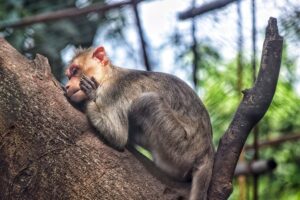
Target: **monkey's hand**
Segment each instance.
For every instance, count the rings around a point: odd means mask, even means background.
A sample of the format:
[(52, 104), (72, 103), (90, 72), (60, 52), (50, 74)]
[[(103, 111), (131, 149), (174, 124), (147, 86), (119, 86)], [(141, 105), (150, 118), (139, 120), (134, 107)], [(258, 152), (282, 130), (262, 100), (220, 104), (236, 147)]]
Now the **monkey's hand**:
[(96, 81), (94, 77), (92, 77), (90, 78), (84, 75), (81, 77), (80, 84), (80, 88), (86, 95), (89, 101), (92, 100), (94, 101), (96, 97), (96, 89), (97, 89), (99, 85), (97, 81)]

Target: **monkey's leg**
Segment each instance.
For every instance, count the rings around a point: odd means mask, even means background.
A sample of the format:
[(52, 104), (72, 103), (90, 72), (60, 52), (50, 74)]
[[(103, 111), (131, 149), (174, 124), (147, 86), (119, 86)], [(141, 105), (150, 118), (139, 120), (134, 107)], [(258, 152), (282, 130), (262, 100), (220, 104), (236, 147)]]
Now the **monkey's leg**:
[(94, 101), (90, 101), (87, 105), (87, 113), (88, 117), (92, 124), (99, 132), (100, 136), (102, 136), (106, 142), (107, 142), (115, 148), (119, 150), (123, 150), (124, 149), (128, 139), (128, 133), (127, 118), (121, 113), (120, 109), (118, 110), (117, 108), (104, 106), (100, 107)]
[(195, 166), (193, 172), (192, 186), (190, 194), (189, 200), (206, 200), (207, 198), (207, 193), (211, 178), (213, 165), (213, 151), (211, 156), (210, 152), (204, 156), (201, 160), (195, 163)]
[[(192, 132), (188, 127), (184, 127), (184, 124), (178, 120), (170, 106), (164, 101), (164, 99), (155, 93), (145, 93), (133, 102), (128, 115), (129, 125), (129, 137), (140, 145), (145, 147), (152, 151), (155, 164), (158, 167), (171, 177), (181, 181), (190, 179), (192, 170), (193, 170), (192, 184), (192, 188), (190, 196), (190, 200), (205, 200), (207, 196), (207, 192), (211, 178), (213, 155), (213, 151), (208, 142), (205, 148), (205, 142), (198, 141), (201, 139), (195, 139), (199, 136), (199, 132)], [(199, 147), (202, 143), (203, 145)]]
[(185, 129), (175, 116), (169, 105), (167, 105), (163, 98), (153, 92), (143, 94), (138, 98), (134, 100), (128, 113), (129, 129), (129, 134), (130, 140), (139, 145), (144, 147), (152, 152), (153, 160), (157, 167), (158, 167), (171, 177), (178, 180), (187, 180), (191, 174), (193, 164), (193, 160), (183, 155), (188, 149), (189, 143), (185, 138), (187, 133)]

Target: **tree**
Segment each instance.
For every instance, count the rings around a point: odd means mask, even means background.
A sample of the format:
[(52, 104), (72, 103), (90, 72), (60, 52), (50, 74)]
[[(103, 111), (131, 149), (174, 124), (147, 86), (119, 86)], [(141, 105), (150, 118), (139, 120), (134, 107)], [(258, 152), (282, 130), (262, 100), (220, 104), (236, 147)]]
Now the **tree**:
[[(165, 181), (160, 178), (156, 179), (128, 152), (119, 152), (106, 146), (97, 136), (95, 130), (90, 127), (83, 113), (73, 108), (64, 97), (59, 83), (53, 76), (46, 58), (38, 54), (34, 60), (29, 60), (22, 56), (2, 38), (0, 44), (0, 131), (0, 199), (14, 199), (18, 198), (27, 199), (176, 199), (186, 197), (190, 186)], [(271, 18), (267, 29), (260, 72), (254, 87), (244, 92), (245, 95), (228, 130), (222, 138), (216, 155), (212, 181), (209, 192), (209, 199), (228, 199), (232, 189), (231, 182), (239, 154), (251, 129), (263, 116), (271, 102), (276, 86), (280, 66), (282, 43), (282, 39), (278, 34), (276, 19)]]

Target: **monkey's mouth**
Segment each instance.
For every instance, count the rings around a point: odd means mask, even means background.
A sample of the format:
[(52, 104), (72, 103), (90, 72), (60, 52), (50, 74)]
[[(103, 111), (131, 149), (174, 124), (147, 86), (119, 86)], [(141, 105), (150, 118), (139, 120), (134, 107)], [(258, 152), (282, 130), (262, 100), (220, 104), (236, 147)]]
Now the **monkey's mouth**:
[(75, 94), (77, 93), (81, 90), (79, 89), (72, 91), (70, 95), (71, 98), (73, 95), (77, 95)]
[(71, 88), (73, 89), (69, 89), (66, 91), (66, 95), (69, 97), (67, 98), (70, 98), (76, 93), (80, 90), (80, 88), (76, 89), (75, 89)]
[(76, 102), (80, 102), (86, 99), (86, 95), (85, 94), (82, 90), (78, 89), (79, 90), (76, 90), (69, 95), (69, 99), (72, 101), (78, 103)]

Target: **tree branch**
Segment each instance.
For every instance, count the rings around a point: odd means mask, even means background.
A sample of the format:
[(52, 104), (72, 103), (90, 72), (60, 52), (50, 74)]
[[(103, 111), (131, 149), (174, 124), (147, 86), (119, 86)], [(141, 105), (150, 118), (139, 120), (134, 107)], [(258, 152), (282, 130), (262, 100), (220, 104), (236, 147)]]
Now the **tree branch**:
[(131, 0), (134, 13), (139, 37), (140, 38), (140, 42), (143, 55), (144, 64), (147, 71), (151, 71), (152, 70), (147, 51), (147, 46), (148, 46), (145, 39), (144, 34), (144, 33), (141, 22), (138, 9), (138, 1), (136, 0)]
[(246, 175), (246, 176), (262, 174), (269, 172), (276, 168), (277, 164), (273, 159), (268, 159), (270, 160), (257, 160), (250, 163), (244, 162), (239, 162), (237, 166), (234, 173), (234, 176)]
[[(300, 140), (300, 133), (290, 133), (286, 135), (284, 135), (279, 137), (264, 141), (259, 142), (258, 144), (258, 148), (264, 148), (266, 147), (279, 145), (286, 142), (291, 141), (289, 142), (294, 142), (298, 140)], [(253, 150), (254, 148), (254, 146), (252, 145), (246, 145), (244, 149), (247, 151), (248, 150)]]
[(263, 46), (260, 70), (254, 86), (250, 89), (243, 91), (244, 95), (243, 99), (239, 106), (229, 127), (221, 139), (216, 153), (211, 184), (208, 193), (208, 198), (214, 200), (218, 199), (223, 200), (228, 199), (232, 191), (232, 180), (238, 159), (246, 140), (251, 130), (258, 121), (263, 117), (271, 103), (276, 87), (280, 68), (282, 48), (283, 41), (282, 37), (278, 35), (277, 20), (274, 18), (270, 18), (266, 30), (265, 40)]
[[(131, 0), (120, 2), (110, 4), (96, 3), (86, 7), (82, 8), (71, 8), (59, 10), (57, 11), (40, 14), (34, 16), (26, 17), (18, 21), (1, 25), (0, 26), (0, 30), (2, 30), (6, 28), (14, 28), (26, 26), (31, 25), (36, 23), (47, 22), (57, 20), (74, 17), (87, 14), (93, 12), (100, 12), (104, 13), (110, 10), (114, 9), (118, 9), (124, 6), (132, 4)], [(136, 0), (138, 4), (139, 3), (143, 0)]]
[(186, 11), (184, 11), (178, 14), (178, 18), (181, 20), (189, 19), (190, 18), (194, 17), (198, 15), (201, 15), (214, 10), (224, 7), (238, 0), (217, 0), (215, 1), (214, 1), (204, 4), (203, 5), (196, 8), (193, 8)]

